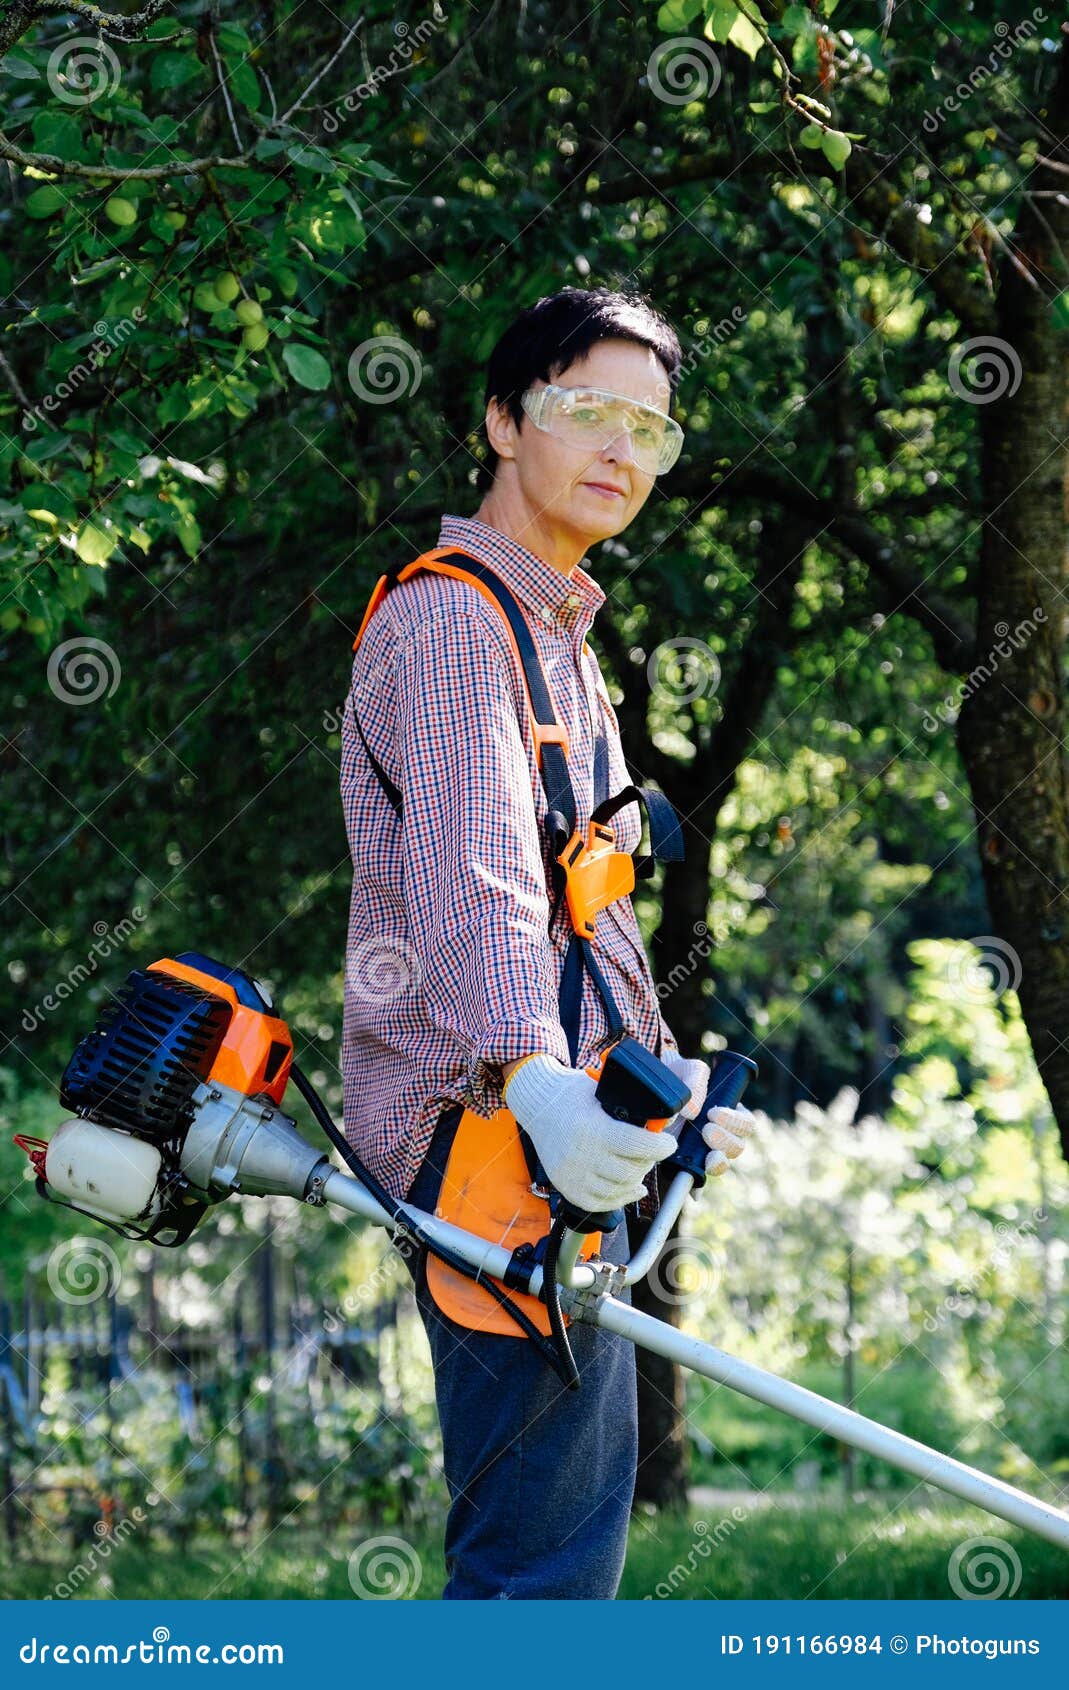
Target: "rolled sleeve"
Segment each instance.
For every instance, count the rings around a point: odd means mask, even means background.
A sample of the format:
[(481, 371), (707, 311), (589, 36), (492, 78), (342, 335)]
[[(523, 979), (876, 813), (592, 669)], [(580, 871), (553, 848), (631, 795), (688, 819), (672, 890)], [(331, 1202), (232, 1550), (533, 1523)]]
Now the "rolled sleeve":
[(501, 1106), (501, 1064), (539, 1049), (569, 1061), (568, 1044), (559, 1018), (555, 953), (548, 932), (549, 902), (528, 757), (521, 731), (512, 659), (504, 634), (477, 613), (454, 610), (428, 620), (400, 649), (397, 672), (397, 753), (404, 799), (403, 846), (404, 885), (421, 985), (430, 1015), (459, 1042), (465, 1053), (468, 1104), (486, 1116)]

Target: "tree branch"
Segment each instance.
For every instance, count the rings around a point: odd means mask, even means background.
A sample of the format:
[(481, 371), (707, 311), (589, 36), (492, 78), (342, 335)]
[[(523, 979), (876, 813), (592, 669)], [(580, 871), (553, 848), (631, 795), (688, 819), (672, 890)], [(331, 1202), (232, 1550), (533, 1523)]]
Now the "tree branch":
[(128, 15), (107, 12), (85, 0), (17, 0), (6, 10), (7, 16), (0, 24), (0, 56), (34, 24), (48, 13), (82, 17), (98, 35), (108, 35), (120, 40), (130, 42), (142, 39), (146, 30), (170, 4), (170, 0), (150, 0), (141, 11)]
[(936, 591), (925, 591), (898, 557), (894, 540), (858, 512), (846, 511), (804, 488), (796, 479), (762, 467), (729, 471), (723, 482), (703, 493), (698, 486), (673, 488), (673, 492), (698, 497), (702, 504), (726, 502), (729, 494), (758, 500), (764, 506), (770, 502), (805, 519), (816, 537), (826, 532), (840, 541), (896, 595), (896, 608), (911, 616), (929, 633), (937, 660), (949, 674), (967, 674), (973, 662), (976, 635), (955, 607)]

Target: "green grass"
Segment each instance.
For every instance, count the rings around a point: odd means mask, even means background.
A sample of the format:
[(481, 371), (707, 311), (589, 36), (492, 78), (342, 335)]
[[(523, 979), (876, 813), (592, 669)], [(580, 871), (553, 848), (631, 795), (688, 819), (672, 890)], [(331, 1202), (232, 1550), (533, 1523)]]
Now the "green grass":
[[(965, 1507), (893, 1509), (893, 1501), (838, 1507), (831, 1503), (774, 1498), (748, 1510), (745, 1491), (682, 1515), (635, 1516), (620, 1594), (621, 1599), (802, 1598), (954, 1599), (947, 1572), (954, 1547), (976, 1536), (998, 1537), (1011, 1568), (1015, 1554), (1022, 1570), (1017, 1598), (1065, 1598), (1069, 1593), (1069, 1557), (1048, 1544)], [(386, 1534), (407, 1539), (418, 1557), (421, 1575), (415, 1599), (438, 1598), (445, 1576), (439, 1538), (420, 1541), (403, 1529), (351, 1528), (343, 1542), (336, 1531), (329, 1547), (317, 1545), (305, 1530), (279, 1529), (266, 1542), (240, 1546), (207, 1538), (184, 1550), (131, 1538), (117, 1546), (87, 1579), (73, 1572), (76, 1563), (89, 1561), (92, 1541), (69, 1555), (53, 1543), (36, 1555), (26, 1549), (0, 1572), (0, 1597), (41, 1597), (55, 1592), (61, 1580), (73, 1582), (76, 1596), (132, 1598), (299, 1598), (354, 1599), (348, 1576), (348, 1558), (364, 1539)]]

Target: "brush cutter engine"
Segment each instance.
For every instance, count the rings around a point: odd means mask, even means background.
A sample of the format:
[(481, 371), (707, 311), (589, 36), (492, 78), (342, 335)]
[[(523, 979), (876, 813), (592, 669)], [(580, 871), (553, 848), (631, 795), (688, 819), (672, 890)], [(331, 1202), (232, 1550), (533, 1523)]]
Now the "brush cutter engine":
[(275, 1017), (267, 990), (242, 972), (192, 950), (132, 972), (94, 1028), (78, 1045), (61, 1080), (60, 1101), (76, 1115), (62, 1124), (48, 1142), (21, 1136), (15, 1141), (32, 1157), (39, 1194), (101, 1221), (127, 1236), (166, 1246), (183, 1244), (210, 1206), (230, 1194), (285, 1195), (318, 1204), (330, 1164), (326, 1155), (307, 1144), (280, 1106), (294, 1056), (287, 1024)]

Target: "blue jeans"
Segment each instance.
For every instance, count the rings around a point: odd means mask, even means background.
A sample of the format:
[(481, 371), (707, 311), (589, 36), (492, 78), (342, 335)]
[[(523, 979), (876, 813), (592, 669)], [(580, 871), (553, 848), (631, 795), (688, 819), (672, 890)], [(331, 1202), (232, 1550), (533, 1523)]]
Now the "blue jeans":
[[(442, 1599), (613, 1599), (623, 1570), (638, 1451), (636, 1365), (633, 1344), (620, 1337), (574, 1321), (567, 1330), (582, 1384), (579, 1391), (568, 1390), (526, 1337), (470, 1331), (443, 1315), (428, 1293), (425, 1246), (407, 1262), (414, 1277), (417, 1303), (430, 1343), (450, 1505), (445, 1528), (446, 1583)], [(440, 1115), (429, 1149), (406, 1198), (432, 1213), (462, 1107), (452, 1104)], [(626, 1222), (603, 1240), (602, 1257), (618, 1263), (628, 1255)]]

